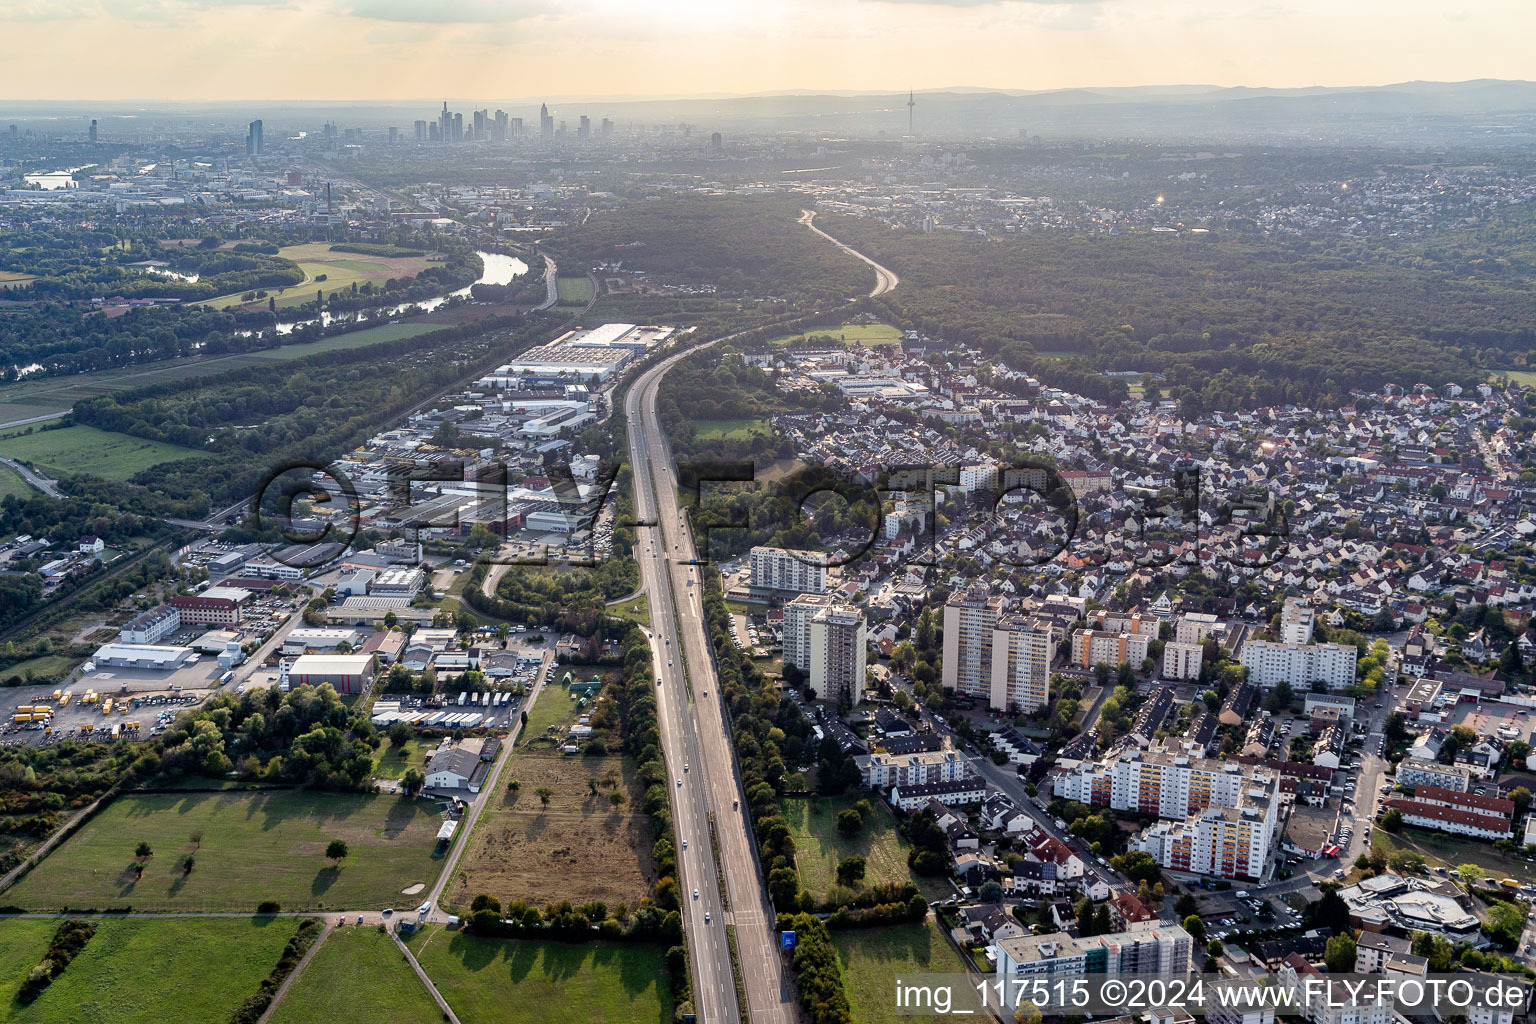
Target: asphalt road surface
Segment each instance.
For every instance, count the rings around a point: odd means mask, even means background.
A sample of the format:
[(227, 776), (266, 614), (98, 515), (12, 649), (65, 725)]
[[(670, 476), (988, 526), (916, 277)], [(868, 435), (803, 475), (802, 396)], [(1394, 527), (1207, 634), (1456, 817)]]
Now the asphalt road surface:
[[(702, 1021), (711, 1024), (741, 1019), (725, 926), (734, 924), (750, 1020), (788, 1024), (794, 1017), (791, 990), (778, 951), (772, 913), (755, 855), (755, 842), (740, 804), (742, 796), (703, 619), (700, 591), (704, 567), (691, 563), (696, 555), (679, 506), (671, 460), (656, 413), (656, 396), (663, 374), (682, 354), (664, 360), (637, 379), (625, 397), (631, 464), (635, 471), (637, 516), (640, 523), (636, 553), (650, 607), (657, 672), (660, 733), (669, 770), (686, 927), (693, 964), (695, 1005)], [(711, 845), (711, 822), (718, 847), (719, 867)]]

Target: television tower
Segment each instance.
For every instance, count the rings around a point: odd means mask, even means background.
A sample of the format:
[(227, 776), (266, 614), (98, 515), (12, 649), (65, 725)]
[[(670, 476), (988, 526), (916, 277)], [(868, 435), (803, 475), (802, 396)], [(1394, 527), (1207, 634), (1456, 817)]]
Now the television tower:
[(909, 100), (907, 105), (909, 109), (909, 136), (913, 135), (913, 122), (915, 103), (915, 93), (909, 90)]

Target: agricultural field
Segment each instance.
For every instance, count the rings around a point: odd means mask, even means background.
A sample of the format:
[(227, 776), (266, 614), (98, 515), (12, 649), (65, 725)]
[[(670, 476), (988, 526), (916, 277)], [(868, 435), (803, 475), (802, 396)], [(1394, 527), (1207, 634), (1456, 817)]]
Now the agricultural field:
[[(656, 874), (652, 859), (653, 829), (647, 816), (639, 810), (645, 794), (634, 778), (634, 766), (627, 758), (570, 756), (519, 747), (509, 762), (478, 823), (458, 867), (456, 883), (445, 895), (454, 906), (465, 907), (481, 892), (497, 897), (505, 904), (520, 898), (540, 907), (566, 899), (576, 903), (597, 899), (614, 906), (623, 901), (634, 907), (648, 892)], [(609, 800), (613, 793), (622, 793), (628, 802), (616, 807)], [(521, 783), (517, 792), (505, 788), (512, 779)], [(547, 807), (537, 791), (549, 790)], [(595, 796), (588, 780), (598, 780)]]
[(710, 440), (747, 440), (754, 434), (772, 435), (771, 423), (767, 419), (757, 418), (745, 418), (743, 419), (705, 419), (693, 421), (696, 439), (701, 441)]
[(846, 839), (837, 832), (835, 822), (838, 813), (852, 806), (859, 797), (837, 798), (819, 797), (782, 800), (783, 812), (795, 840), (797, 865), (804, 887), (816, 896), (824, 896), (835, 883), (837, 863), (849, 856), (860, 855), (866, 858), (865, 884), (915, 882), (927, 890), (932, 884), (927, 880), (913, 878), (907, 866), (907, 854), (910, 846), (897, 830), (895, 821), (889, 810), (877, 800), (871, 800), (874, 816), (859, 835)]
[(802, 333), (782, 336), (771, 340), (769, 345), (785, 345), (815, 336), (829, 336), (844, 342), (869, 347), (899, 343), (902, 339), (902, 333), (895, 326), (879, 323), (872, 324), (852, 324), (835, 327), (818, 327)]
[(85, 425), (76, 425), (54, 430), (35, 430), (30, 434), (13, 431), (0, 437), (0, 454), (36, 466), (46, 475), (88, 473), (114, 480), (125, 480), (154, 465), (187, 457), (196, 454), (193, 450), (176, 445), (142, 439)]
[(0, 290), (19, 288), (26, 286), (37, 280), (37, 276), (14, 271), (0, 270)]
[[(333, 252), (326, 241), (282, 247), (277, 255), (296, 263), (306, 274), (305, 282), (291, 287), (279, 295), (275, 290), (269, 290), (278, 308), (301, 305), (314, 299), (317, 291), (328, 296), (336, 292), (350, 292), (353, 284), (372, 283), (377, 289), (390, 279), (413, 277), (438, 262), (422, 257), (384, 257), (345, 252)], [(245, 305), (260, 309), (268, 304), (265, 298), (253, 303), (242, 303), (242, 292), (213, 299), (206, 304), (220, 309)], [(317, 280), (323, 274), (326, 280)]]
[(387, 1021), (397, 1024), (433, 1024), (443, 1019), (439, 1007), (404, 958), (392, 937), (376, 928), (348, 927), (333, 929), (272, 1013), (271, 1024), (331, 1024), (342, 1020)]
[(31, 1006), (20, 1006), (12, 999), (19, 980), (44, 954), (59, 922), (51, 920), (10, 921), (0, 932), (0, 960), (8, 969), (0, 974), (0, 1021), (21, 1024), (69, 1024), (86, 1019), (101, 1024), (147, 1024), (164, 1021), (226, 1021), (276, 965), (284, 946), (299, 926), (296, 918), (154, 920), (139, 918), (108, 917), (100, 920), (98, 931), (68, 967)]
[(558, 305), (584, 305), (593, 298), (593, 289), (592, 282), (586, 276), (559, 276), (556, 281), (558, 301)]
[(432, 930), (410, 943), (419, 962), (464, 1024), (669, 1024), (674, 1012), (662, 945), (594, 942), (572, 945), (559, 943), (479, 938), (459, 932)]
[[(401, 890), (434, 879), (440, 866), (433, 854), (440, 816), (429, 802), (395, 797), (288, 791), (162, 794), (119, 797), (3, 894), (0, 901), (33, 910), (133, 908), (138, 911), (248, 911), (270, 898), (287, 911), (346, 907), (415, 905)], [(323, 854), (331, 839), (345, 840), (350, 855), (336, 867)], [(142, 840), (153, 848), (141, 878), (136, 876), (135, 848)]]
[(832, 932), (842, 968), (843, 982), (853, 1019), (863, 1024), (896, 1024), (913, 1018), (897, 1014), (892, 994), (893, 979), (918, 974), (955, 974), (965, 971), (963, 962), (932, 920), (874, 929), (855, 929)]

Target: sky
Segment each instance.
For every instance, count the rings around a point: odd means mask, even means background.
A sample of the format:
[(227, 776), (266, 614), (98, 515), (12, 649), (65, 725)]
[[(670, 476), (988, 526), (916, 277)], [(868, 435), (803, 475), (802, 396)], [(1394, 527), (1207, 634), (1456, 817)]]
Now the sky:
[(1401, 81), (1531, 77), (1530, 40), (1536, 37), (1536, 4), (1528, 0), (1467, 0), (1458, 4), (1414, 0), (0, 0), (0, 98), (51, 100), (377, 100), (455, 97), (511, 100), (539, 96), (655, 97), (747, 94), (794, 90), (861, 91), (965, 87), (1031, 89), (1172, 84), (1246, 85), (1271, 87), (1377, 85)]

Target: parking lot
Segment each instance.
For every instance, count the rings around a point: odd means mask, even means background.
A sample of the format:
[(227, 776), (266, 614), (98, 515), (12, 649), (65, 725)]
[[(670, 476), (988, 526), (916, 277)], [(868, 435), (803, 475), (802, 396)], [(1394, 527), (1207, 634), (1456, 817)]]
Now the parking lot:
[[(9, 746), (53, 744), (68, 739), (110, 740), (148, 738), (161, 732), (178, 713), (200, 702), (205, 694), (180, 692), (137, 693), (128, 696), (102, 692), (89, 685), (77, 684), (48, 690), (31, 687), (18, 687), (0, 692), (0, 708), (4, 724), (0, 728), (0, 745)], [(46, 713), (21, 712), (20, 708), (48, 708)], [(24, 714), (33, 720), (19, 723), (17, 717)]]

